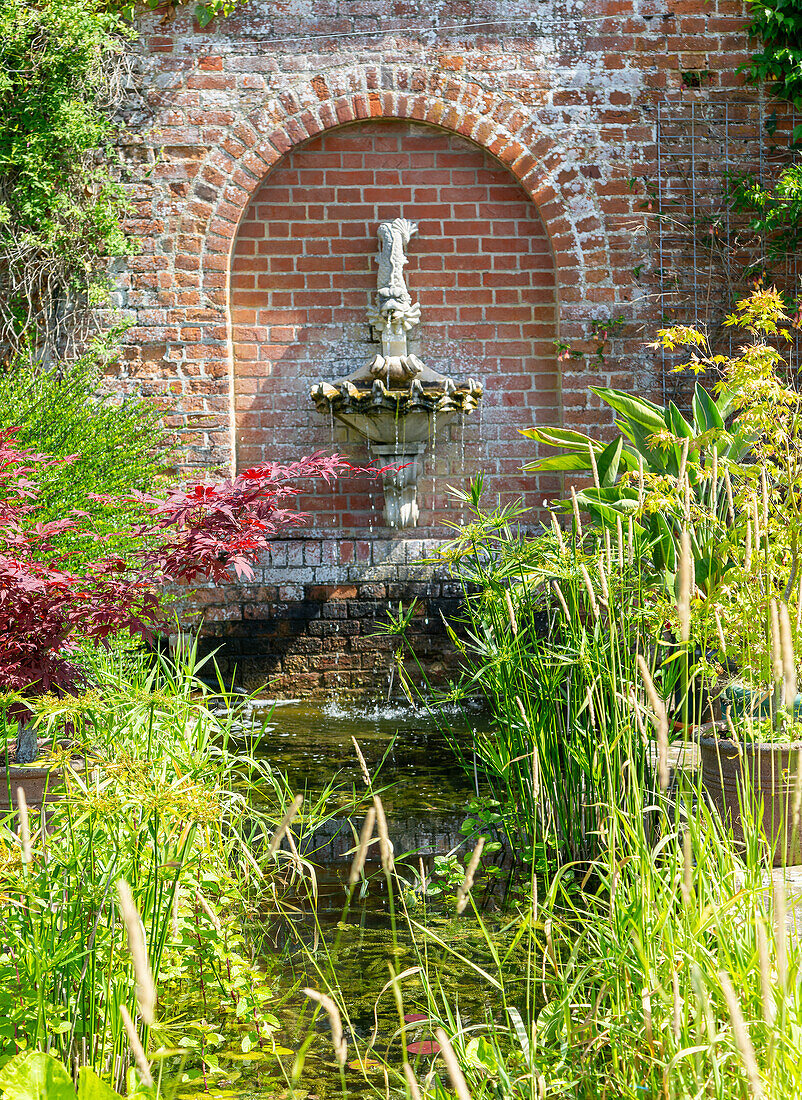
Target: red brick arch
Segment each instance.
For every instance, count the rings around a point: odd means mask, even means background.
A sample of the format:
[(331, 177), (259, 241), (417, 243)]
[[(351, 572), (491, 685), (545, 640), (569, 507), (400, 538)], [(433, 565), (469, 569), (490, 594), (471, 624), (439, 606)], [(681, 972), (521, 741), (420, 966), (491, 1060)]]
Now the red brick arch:
[(321, 73), (277, 94), (240, 121), (210, 154), (196, 179), (188, 206), (188, 225), (206, 224), (200, 274), (203, 289), (220, 290), (221, 278), (242, 215), (258, 185), (285, 152), (326, 130), (362, 120), (397, 119), (425, 123), (458, 134), (486, 150), (510, 171), (537, 206), (551, 242), (563, 302), (578, 301), (586, 287), (599, 285), (609, 268), (603, 221), (592, 185), (580, 170), (564, 165), (565, 149), (538, 124), (537, 112), (499, 92), (459, 78), (401, 67), (386, 66)]
[(466, 79), (402, 66), (383, 65), (325, 71), (272, 94), (262, 105), (235, 123), (207, 154), (179, 214), (166, 220), (165, 249), (175, 252), (175, 266), (184, 299), (196, 303), (193, 310), (176, 309), (175, 322), (181, 333), (183, 359), (203, 360), (205, 377), (216, 379), (214, 407), (221, 411), (228, 388), (228, 446), (218, 431), (214, 453), (201, 445), (199, 461), (208, 462), (212, 452), (232, 466), (235, 459), (234, 374), (229, 282), (232, 252), (242, 217), (257, 190), (284, 155), (324, 132), (364, 121), (399, 120), (421, 123), (461, 137), (487, 153), (508, 171), (534, 203), (545, 228), (553, 258), (558, 303), (557, 326), (580, 315), (585, 303), (611, 301), (614, 297), (609, 244), (597, 194), (563, 137), (555, 139), (553, 125), (539, 125), (537, 111), (502, 93)]

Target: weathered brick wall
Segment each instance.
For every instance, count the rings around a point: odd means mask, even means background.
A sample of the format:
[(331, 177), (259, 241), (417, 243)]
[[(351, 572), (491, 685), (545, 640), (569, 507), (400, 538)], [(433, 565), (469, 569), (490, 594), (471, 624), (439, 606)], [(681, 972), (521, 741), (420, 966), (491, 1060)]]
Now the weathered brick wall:
[[(425, 479), (420, 483), (421, 528), (438, 527), (445, 518), (460, 519), (446, 489), (483, 470), (489, 494), (522, 494), (530, 506), (539, 506), (547, 487), (520, 473), (524, 443), (516, 429), (530, 426), (535, 416), (559, 420), (556, 338), (556, 289), (549, 242), (536, 208), (507, 170), (465, 139), (417, 123), (369, 122), (327, 132), (289, 152), (256, 190), (240, 224), (232, 255), (231, 300), (237, 462), (242, 468), (273, 458), (279, 450), (288, 460), (319, 448), (334, 447), (369, 462), (362, 437), (317, 412), (309, 397), (310, 386), (349, 374), (376, 353), (365, 309), (376, 289), (376, 225), (401, 214), (419, 222), (419, 234), (408, 247), (407, 282), (422, 311), (422, 324), (411, 332), (411, 349), (431, 368), (459, 380), (480, 377), (487, 391), (477, 412), (458, 425), (433, 425)], [(314, 512), (316, 530), (381, 528), (381, 482), (349, 478), (336, 491), (300, 501), (301, 507)]]
[[(364, 309), (374, 278), (375, 223), (400, 211), (422, 225), (410, 248), (409, 284), (423, 306), (420, 353), (434, 366), (457, 376), (474, 375), (487, 386), (483, 412), (441, 441), (425, 482), (423, 527), (399, 537), (381, 527), (381, 503), (364, 483), (306, 502), (315, 519), (292, 557), (266, 562), (253, 584), (200, 594), (206, 619), (257, 676), (259, 668), (279, 674), (278, 688), (330, 686), (336, 660), (351, 686), (363, 686), (375, 663), (384, 678), (385, 657), (365, 639), (363, 585), (384, 586), (375, 606), (423, 580), (380, 571), (387, 557), (405, 562), (415, 539), (442, 537), (446, 484), (463, 484), (479, 468), (502, 499), (525, 491), (534, 504), (549, 486), (533, 486), (514, 467), (535, 451), (516, 431), (531, 419), (602, 431), (610, 425), (589, 385), (653, 388), (654, 366), (642, 344), (660, 308), (655, 296), (658, 259), (649, 239), (650, 183), (656, 177), (656, 107), (732, 100), (734, 122), (746, 93), (738, 67), (749, 54), (742, 0), (599, 0), (546, 4), (525, 0), (256, 0), (201, 30), (186, 7), (167, 19), (158, 10), (141, 17), (140, 109), (132, 109), (128, 155), (141, 252), (119, 273), (119, 305), (133, 320), (120, 384), (136, 383), (160, 397), (180, 438), (187, 467), (227, 469), (263, 456), (282, 458), (332, 443), (332, 430), (306, 401), (309, 382), (345, 375), (368, 354)], [(592, 338), (593, 325), (621, 316), (625, 319), (602, 350)], [(370, 563), (347, 563), (341, 556), (346, 545), (370, 544)], [(335, 428), (334, 443), (362, 458), (352, 441)], [(558, 360), (554, 340), (586, 355)]]

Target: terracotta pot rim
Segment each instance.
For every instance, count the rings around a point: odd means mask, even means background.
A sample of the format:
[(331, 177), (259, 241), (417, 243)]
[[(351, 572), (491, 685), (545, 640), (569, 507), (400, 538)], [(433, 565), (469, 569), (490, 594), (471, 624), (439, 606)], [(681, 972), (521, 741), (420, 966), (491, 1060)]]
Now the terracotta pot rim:
[(775, 751), (788, 751), (802, 749), (802, 740), (787, 742), (737, 742), (730, 738), (715, 738), (697, 734), (696, 739), (699, 744), (708, 747), (717, 747), (734, 748), (739, 745), (743, 751), (767, 753)]

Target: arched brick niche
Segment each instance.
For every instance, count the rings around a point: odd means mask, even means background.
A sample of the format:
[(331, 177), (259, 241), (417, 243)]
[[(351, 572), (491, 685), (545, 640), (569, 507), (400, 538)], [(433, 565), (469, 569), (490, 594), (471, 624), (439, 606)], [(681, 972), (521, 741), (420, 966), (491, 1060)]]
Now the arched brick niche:
[[(519, 495), (536, 507), (550, 487), (520, 473), (521, 464), (534, 450), (517, 429), (559, 419), (559, 389), (555, 347), (557, 307), (554, 265), (549, 240), (536, 207), (510, 172), (485, 151), (458, 135), (408, 121), (369, 121), (327, 131), (284, 155), (255, 191), (241, 221), (233, 248), (230, 286), (237, 460), (240, 468), (267, 459), (288, 459), (333, 445), (363, 463), (368, 457), (363, 443), (320, 415), (309, 400), (310, 385), (346, 375), (376, 352), (364, 312), (376, 284), (376, 227), (380, 221), (402, 215), (419, 223), (419, 234), (410, 244), (407, 283), (423, 310), (414, 350), (432, 367), (457, 378), (475, 377), (485, 385), (483, 406), (461, 425), (440, 430), (427, 458), (427, 473), (420, 486), (421, 526), (405, 533), (411, 537), (459, 515), (447, 492), (447, 485), (464, 485), (479, 471), (484, 471), (489, 500)], [(352, 479), (340, 490), (303, 501), (317, 530), (381, 530), (381, 486)]]

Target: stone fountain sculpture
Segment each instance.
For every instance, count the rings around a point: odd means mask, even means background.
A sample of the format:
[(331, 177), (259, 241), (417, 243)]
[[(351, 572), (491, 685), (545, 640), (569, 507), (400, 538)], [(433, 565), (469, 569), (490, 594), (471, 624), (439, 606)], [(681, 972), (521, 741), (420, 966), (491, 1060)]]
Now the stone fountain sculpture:
[(319, 382), (310, 391), (318, 411), (334, 417), (366, 438), (372, 453), (381, 467), (392, 467), (383, 474), (385, 500), (384, 517), (388, 527), (409, 529), (418, 523), (417, 487), (428, 442), (435, 440), (437, 428), (473, 411), (482, 397), (483, 387), (472, 379), (462, 384), (429, 368), (408, 349), (408, 333), (421, 322), (420, 304), (413, 302), (405, 281), (403, 270), (407, 263), (406, 249), (419, 227), (405, 218), (379, 224), (378, 278), (375, 302), (367, 310), (368, 321), (381, 340), (381, 351), (349, 376), (334, 383)]

